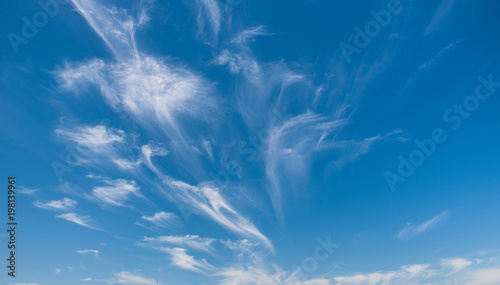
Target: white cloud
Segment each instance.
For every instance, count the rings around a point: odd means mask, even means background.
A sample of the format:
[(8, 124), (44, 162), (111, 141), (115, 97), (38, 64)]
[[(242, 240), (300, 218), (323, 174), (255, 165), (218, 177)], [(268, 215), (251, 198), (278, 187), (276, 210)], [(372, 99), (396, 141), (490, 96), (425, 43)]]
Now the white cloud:
[(266, 31), (263, 25), (260, 26), (258, 26), (248, 29), (244, 30), (238, 34), (231, 41), (231, 43), (240, 44), (245, 44), (250, 41), (251, 41), (257, 36), (263, 35), (267, 36), (272, 35)]
[(95, 126), (86, 126), (80, 127), (73, 131), (58, 129), (55, 132), (59, 135), (64, 138), (72, 141), (93, 151), (98, 152), (104, 151), (107, 149), (105, 147), (116, 142), (123, 142), (125, 134), (122, 130), (110, 129), (103, 125), (99, 125)]
[(213, 152), (213, 148), (214, 140), (212, 136), (210, 139), (202, 139), (202, 140), (201, 144), (203, 149), (204, 149), (211, 161), (215, 160), (214, 159)]
[(212, 270), (215, 268), (209, 264), (206, 260), (202, 259), (201, 261), (195, 260), (194, 256), (191, 256), (186, 253), (186, 249), (182, 248), (171, 248), (161, 247), (163, 248), (156, 248), (171, 255), (172, 265), (187, 270), (197, 272), (202, 272), (205, 270)]
[(86, 227), (93, 229), (96, 229), (89, 224), (91, 221), (90, 217), (86, 216), (81, 216), (75, 213), (68, 213), (66, 214), (62, 214), (55, 217), (63, 219), (80, 225)]
[(113, 54), (121, 59), (136, 58), (137, 54), (135, 39), (134, 34), (137, 27), (143, 24), (147, 17), (141, 17), (137, 20), (127, 14), (127, 10), (119, 10), (115, 8), (107, 8), (99, 4), (99, 2), (91, 0), (71, 0), (76, 9), (87, 21), (94, 30), (103, 40), (113, 53)]
[(498, 268), (489, 268), (476, 270), (468, 273), (466, 277), (464, 278), (465, 280), (465, 285), (496, 285), (500, 284), (500, 267), (496, 267)]
[(58, 79), (62, 87), (66, 90), (77, 93), (84, 87), (89, 85), (98, 87), (103, 97), (112, 108), (121, 109), (132, 115), (145, 125), (148, 123), (153, 122), (165, 128), (165, 134), (182, 140), (182, 135), (176, 120), (177, 114), (186, 114), (198, 118), (205, 118), (209, 110), (216, 108), (207, 94), (211, 89), (210, 85), (206, 84), (201, 78), (186, 70), (171, 67), (159, 60), (149, 56), (142, 56), (136, 61), (116, 63), (107, 63), (97, 59), (78, 65), (68, 64), (62, 69), (58, 71)]
[(436, 31), (441, 27), (442, 27), (442, 23), (450, 13), (455, 3), (455, 1), (441, 1), (441, 3), (434, 13), (433, 17), (426, 28), (424, 32), (424, 36), (430, 35), (431, 34)]
[(88, 277), (88, 278), (81, 279), (81, 281), (88, 282), (88, 281), (92, 281), (92, 278)]
[(450, 214), (448, 211), (446, 211), (441, 213), (429, 220), (419, 225), (415, 225), (412, 223), (408, 223), (405, 228), (402, 229), (397, 235), (398, 238), (409, 238), (420, 235), (426, 232), (434, 227), (438, 225), (448, 218)]
[[(103, 40), (113, 53), (115, 61), (111, 62), (95, 59), (78, 64), (68, 63), (56, 72), (61, 88), (70, 92), (79, 93), (88, 86), (96, 86), (108, 104), (112, 108), (124, 110), (145, 127), (155, 126), (155, 133), (159, 129), (175, 143), (176, 153), (183, 157), (182, 161), (189, 162), (190, 167), (198, 167), (198, 163), (191, 155), (192, 146), (186, 142), (185, 132), (178, 123), (178, 115), (208, 121), (213, 120), (211, 115), (217, 108), (215, 102), (209, 95), (212, 91), (212, 84), (189, 70), (141, 53), (137, 49), (134, 36), (135, 30), (143, 22), (129, 16), (126, 11), (105, 8), (99, 2), (91, 0), (72, 0), (76, 9)], [(220, 224), (242, 235), (257, 238), (272, 247), (268, 239), (256, 229), (254, 225), (230, 206), (216, 188), (192, 186), (177, 180), (169, 181), (170, 190), (164, 192), (176, 202), (183, 202), (200, 210)], [(111, 186), (94, 188), (92, 195), (110, 204), (121, 205), (129, 194), (136, 194), (134, 186), (130, 185), (120, 189)], [(217, 3), (212, 0), (207, 1), (201, 2), (208, 9), (212, 26), (217, 31), (217, 23), (220, 19), (217, 13)], [(151, 156), (160, 154), (152, 151), (151, 147), (145, 147), (143, 153), (149, 168), (161, 178), (166, 177), (153, 166)], [(134, 167), (129, 161), (119, 157), (113, 161), (124, 169)]]
[(219, 6), (219, 1), (213, 0), (195, 0), (198, 5), (198, 12), (197, 21), (199, 32), (202, 33), (207, 25), (207, 22), (211, 29), (212, 33), (216, 40), (219, 33), (220, 28), (222, 19), (221, 10)]
[(34, 195), (38, 190), (39, 189), (35, 189), (27, 188), (22, 186), (18, 188), (18, 193), (28, 195)]
[(139, 189), (136, 185), (135, 181), (129, 181), (124, 179), (108, 180), (106, 179), (102, 181), (108, 186), (102, 186), (94, 187), (91, 194), (97, 201), (116, 206), (124, 206), (124, 203), (128, 200), (130, 195), (134, 195), (137, 197), (141, 197)]
[(77, 253), (84, 255), (88, 254), (93, 255), (96, 257), (98, 256), (100, 252), (97, 250), (88, 249), (84, 250), (76, 250)]
[(498, 254), (485, 263), (478, 262), (474, 263), (464, 258), (451, 258), (441, 259), (436, 265), (422, 264), (403, 266), (398, 270), (390, 271), (380, 271), (369, 273), (360, 273), (348, 276), (344, 276), (334, 277), (335, 285), (398, 285), (402, 284), (417, 285), (435, 285), (440, 284), (459, 285), (487, 285), (500, 284), (500, 267), (498, 263)]
[[(271, 130), (265, 154), (266, 158), (266, 178), (270, 183), (269, 192), (275, 212), (280, 220), (283, 221), (281, 205), (282, 205), (282, 179), (292, 184), (291, 179), (302, 180), (309, 170), (310, 157), (319, 147), (324, 136), (330, 132), (341, 127), (343, 123), (342, 121), (327, 121), (326, 118), (310, 113), (306, 113), (287, 120), (284, 124)], [(283, 173), (286, 176), (282, 177)], [(291, 189), (295, 190), (293, 186)]]
[[(174, 142), (179, 154), (185, 156), (184, 161), (190, 161), (189, 154), (190, 145), (186, 142), (184, 129), (179, 125), (178, 116), (185, 116), (206, 121), (212, 120), (211, 114), (218, 108), (213, 99), (209, 95), (213, 90), (212, 84), (208, 82), (188, 69), (180, 66), (168, 63), (164, 59), (160, 59), (140, 53), (137, 49), (134, 36), (136, 28), (143, 24), (147, 17), (145, 12), (149, 7), (142, 7), (139, 19), (135, 19), (127, 14), (124, 9), (108, 8), (93, 0), (72, 0), (76, 10), (80, 12), (94, 30), (103, 40), (113, 53), (116, 61), (108, 62), (97, 59), (89, 60), (80, 64), (66, 63), (64, 67), (57, 70), (56, 75), (62, 89), (75, 93), (80, 93), (85, 87), (96, 86), (110, 107), (125, 112), (148, 129), (155, 125), (155, 132), (160, 130)], [(114, 158), (115, 163), (123, 169), (130, 169), (134, 166), (121, 158)], [(205, 2), (212, 5), (213, 0)]]
[(450, 268), (451, 271), (450, 274), (454, 274), (472, 264), (472, 261), (469, 260), (464, 258), (448, 258), (450, 259), (445, 259), (441, 260), (441, 264), (442, 266)]
[(256, 83), (262, 78), (261, 69), (257, 61), (246, 53), (234, 53), (229, 50), (225, 49), (218, 55), (215, 62), (219, 65), (227, 65), (231, 73), (236, 74), (241, 73), (247, 77), (249, 81)]
[(301, 280), (294, 275), (295, 274), (288, 275), (282, 270), (275, 267), (275, 272), (270, 272), (262, 266), (253, 265), (251, 266), (236, 266), (223, 269), (218, 272), (217, 275), (223, 278), (219, 284), (224, 285), (251, 285), (255, 284), (276, 285), (327, 285), (331, 284), (328, 279), (320, 278), (305, 280)]
[(244, 260), (247, 258), (252, 261), (260, 260), (263, 257), (265, 257), (265, 254), (258, 251), (260, 244), (258, 243), (254, 243), (246, 239), (241, 239), (243, 240), (231, 241), (232, 240), (222, 241), (225, 246), (237, 254), (237, 258), (240, 260)]
[(428, 269), (430, 265), (426, 264), (412, 264), (414, 265), (410, 265), (401, 267), (405, 272), (409, 274), (408, 278), (413, 278), (421, 273), (423, 273)]
[(161, 211), (163, 212), (158, 212), (156, 213), (152, 216), (147, 216), (143, 215), (141, 218), (150, 222), (156, 225), (157, 226), (166, 228), (170, 228), (174, 226), (178, 226), (179, 224), (179, 217), (172, 213), (168, 213)]
[(438, 58), (444, 54), (449, 50), (459, 43), (463, 41), (462, 40), (458, 40), (452, 42), (443, 48), (438, 52), (436, 56), (428, 60), (421, 64), (418, 68), (420, 70), (424, 70), (426, 69), (435, 62)]
[(370, 137), (359, 141), (351, 140), (341, 140), (334, 138), (349, 121), (339, 118), (333, 120), (310, 111), (285, 120), (282, 124), (271, 129), (265, 151), (266, 177), (269, 182), (268, 191), (278, 218), (283, 222), (281, 205), (283, 204), (283, 189), (291, 190), (292, 194), (298, 194), (301, 189), (308, 189), (303, 181), (307, 181), (315, 155), (322, 153), (324, 157), (331, 160), (330, 166), (340, 169), (346, 164), (367, 153), (375, 142), (383, 140), (392, 135)]
[(114, 274), (115, 278), (108, 280), (109, 283), (116, 284), (134, 284), (153, 285), (162, 285), (158, 281), (150, 278), (146, 278), (136, 274), (130, 272), (124, 271), (122, 271), (122, 272)]
[[(360, 285), (405, 284), (409, 284), (409, 280), (413, 280), (417, 278), (426, 278), (430, 276), (431, 272), (428, 264), (414, 264), (416, 265), (402, 266), (400, 270), (387, 272), (375, 272), (367, 274), (357, 274), (350, 276), (335, 277), (336, 285)], [(416, 284), (415, 282), (410, 284)]]
[(213, 251), (212, 243), (216, 240), (215, 239), (209, 238), (201, 238), (196, 235), (188, 235), (184, 236), (162, 236), (151, 238), (146, 236), (143, 240), (147, 242), (162, 243), (171, 244), (169, 245), (188, 247), (192, 249), (200, 251), (204, 251), (210, 253)]
[(80, 165), (101, 165), (111, 161), (120, 166), (120, 162), (125, 161), (121, 156), (125, 153), (130, 152), (131, 148), (129, 143), (126, 139), (125, 131), (114, 128), (108, 127), (102, 124), (92, 126), (65, 126), (55, 130), (55, 133), (65, 142), (71, 146), (71, 155), (73, 160)]
[(60, 274), (62, 271), (62, 269), (56, 268), (55, 270), (55, 274)]
[(146, 145), (142, 146), (141, 151), (147, 165), (148, 166), (156, 173), (160, 172), (155, 168), (155, 167), (152, 162), (152, 157), (159, 156), (164, 156), (168, 154), (168, 151), (160, 144), (151, 141)]
[[(227, 65), (231, 74), (242, 74), (247, 81), (251, 83), (251, 86), (241, 86), (245, 88), (259, 88), (262, 94), (253, 92), (256, 94), (260, 94), (260, 96), (268, 96), (269, 90), (259, 87), (264, 87), (265, 82), (261, 81), (262, 78), (266, 78), (266, 82), (270, 82), (270, 85), (274, 84), (278, 84), (282, 82), (282, 78), (287, 78), (290, 72), (287, 68), (283, 68), (280, 64), (268, 66), (265, 64), (260, 64), (248, 46), (248, 42), (252, 41), (256, 36), (263, 35), (268, 35), (262, 25), (250, 29), (244, 30), (234, 37), (231, 41), (232, 46), (221, 51), (215, 59), (215, 64), (222, 65)], [(269, 68), (263, 69), (263, 65)], [(254, 90), (248, 90), (250, 94)], [(263, 74), (267, 71), (267, 74)]]
[(53, 200), (49, 202), (45, 203), (44, 203), (37, 201), (34, 204), (34, 206), (40, 208), (50, 210), (68, 210), (76, 206), (77, 202), (74, 200), (68, 198), (64, 198), (61, 200)]
[(248, 237), (257, 238), (270, 248), (273, 248), (272, 244), (254, 225), (240, 214), (225, 200), (216, 187), (212, 185), (208, 186), (193, 186), (178, 180), (165, 177), (162, 180), (165, 185), (169, 186), (171, 191), (168, 192), (161, 188), (167, 196), (193, 207), (201, 211), (206, 214), (219, 224), (233, 231)]
[(138, 166), (140, 162), (136, 161), (135, 162), (127, 160), (128, 159), (120, 159), (116, 158), (111, 160), (121, 169), (124, 170), (134, 170)]

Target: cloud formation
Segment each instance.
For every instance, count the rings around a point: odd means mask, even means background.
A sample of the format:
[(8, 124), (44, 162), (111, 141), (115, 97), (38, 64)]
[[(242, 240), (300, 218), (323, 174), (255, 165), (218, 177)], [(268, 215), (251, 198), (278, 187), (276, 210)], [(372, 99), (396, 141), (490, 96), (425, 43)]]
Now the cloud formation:
[(125, 179), (121, 179), (111, 180), (106, 179), (102, 181), (106, 186), (100, 186), (94, 187), (91, 194), (98, 202), (115, 206), (124, 206), (126, 201), (128, 200), (130, 196), (142, 197), (139, 191), (139, 187), (137, 187), (135, 181), (130, 181)]
[(197, 272), (204, 272), (204, 270), (212, 270), (215, 268), (209, 264), (206, 260), (202, 259), (201, 261), (196, 260), (194, 257), (187, 254), (186, 249), (182, 248), (172, 248), (162, 247), (157, 249), (166, 253), (170, 254), (171, 256), (172, 265), (186, 270)]
[(145, 237), (142, 241), (158, 244), (167, 244), (180, 247), (188, 247), (195, 250), (202, 251), (209, 253), (213, 252), (212, 242), (215, 242), (215, 239), (209, 238), (202, 238), (196, 235), (187, 235), (185, 236), (169, 236), (149, 237)]
[(168, 228), (174, 227), (179, 225), (179, 217), (172, 213), (162, 212), (164, 211), (160, 212), (156, 212), (153, 216), (149, 216), (143, 215), (141, 218), (154, 224), (159, 227)]
[(84, 255), (88, 254), (93, 255), (96, 257), (98, 256), (100, 252), (97, 250), (88, 249), (84, 250), (76, 250), (75, 252), (79, 253), (80, 254)]
[(446, 211), (445, 211), (425, 222), (419, 225), (415, 225), (411, 222), (406, 225), (397, 235), (398, 238), (409, 238), (420, 235), (435, 227), (441, 223), (445, 220), (450, 216), (450, 212)]
[(95, 229), (94, 227), (90, 225), (91, 220), (90, 217), (86, 216), (80, 216), (79, 214), (75, 213), (65, 213), (67, 214), (62, 214), (55, 217), (60, 218), (69, 221), (88, 228)]
[(37, 201), (34, 204), (34, 206), (40, 208), (50, 210), (68, 210), (72, 208), (77, 205), (77, 201), (68, 198), (64, 198), (60, 200), (53, 200), (49, 202), (45, 203), (44, 203)]

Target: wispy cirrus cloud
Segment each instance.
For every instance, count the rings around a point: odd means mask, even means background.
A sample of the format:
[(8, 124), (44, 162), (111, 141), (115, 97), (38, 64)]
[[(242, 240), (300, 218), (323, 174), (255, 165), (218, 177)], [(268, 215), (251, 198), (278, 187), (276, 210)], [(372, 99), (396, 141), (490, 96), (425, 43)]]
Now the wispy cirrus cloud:
[(429, 274), (428, 269), (430, 265), (428, 264), (416, 264), (414, 265), (404, 266), (399, 270), (388, 272), (377, 272), (366, 274), (358, 274), (350, 276), (340, 277), (335, 277), (336, 285), (363, 285), (388, 284), (402, 284), (398, 282), (404, 282), (404, 280), (414, 279), (419, 277), (424, 276)]
[[(115, 55), (115, 60), (111, 62), (95, 59), (76, 64), (67, 62), (64, 66), (56, 71), (56, 75), (62, 89), (79, 94), (83, 87), (95, 86), (111, 108), (124, 110), (135, 120), (147, 129), (154, 124), (156, 133), (159, 128), (168, 139), (163, 139), (181, 159), (191, 170), (200, 168), (197, 153), (193, 153), (192, 148), (186, 141), (186, 132), (179, 123), (179, 116), (211, 121), (212, 111), (217, 109), (214, 99), (209, 96), (213, 85), (187, 69), (141, 53), (136, 48), (134, 35), (135, 29), (141, 25), (141, 20), (132, 17), (124, 11), (106, 8), (96, 1), (84, 1), (76, 0), (72, 3)], [(270, 246), (269, 240), (247, 219), (237, 212), (215, 188), (191, 186), (176, 179), (169, 179), (168, 189), (160, 189), (175, 202), (181, 201), (198, 209), (218, 223), (242, 235), (259, 239)], [(91, 196), (111, 205), (123, 205), (130, 195), (138, 195), (138, 190), (134, 184), (123, 180), (103, 181), (107, 186), (94, 187)], [(123, 169), (133, 170), (141, 161), (161, 179), (167, 177), (154, 164), (150, 157), (165, 155), (160, 149), (149, 144), (142, 148), (142, 159), (135, 161), (116, 156), (113, 161)], [(216, 13), (218, 4), (212, 1), (204, 1), (204, 6), (209, 8), (211, 15), (211, 24), (219, 21)]]
[(436, 264), (418, 264), (402, 266), (397, 270), (389, 271), (380, 271), (369, 273), (360, 273), (347, 276), (333, 277), (334, 285), (388, 285), (411, 284), (417, 285), (436, 284), (453, 284), (476, 285), (483, 284), (489, 285), (498, 284), (499, 280), (500, 264), (498, 264), (499, 255), (486, 259), (482, 259), (474, 258), (475, 261), (465, 258), (448, 258), (442, 259)]
[(115, 273), (114, 275), (115, 277), (107, 280), (105, 281), (111, 284), (129, 284), (150, 285), (154, 285), (163, 284), (156, 280), (151, 278), (147, 278), (142, 276), (135, 273), (130, 272), (126, 271), (121, 271), (123, 272)]
[(137, 186), (135, 181), (131, 181), (124, 179), (117, 179), (115, 180), (105, 179), (101, 181), (106, 185), (104, 186), (98, 186), (94, 187), (91, 193), (90, 197), (94, 198), (98, 202), (115, 206), (125, 206), (125, 202), (128, 200), (130, 196), (142, 197), (139, 191), (139, 187)]
[[(120, 10), (116, 8), (109, 8), (102, 6), (99, 2), (91, 0), (72, 0), (71, 2), (76, 9), (85, 19), (111, 50), (113, 54), (121, 59), (137, 58), (138, 56), (135, 39), (135, 30), (139, 27), (145, 24), (148, 19), (141, 10), (139, 17), (135, 18), (128, 14), (126, 10)], [(142, 8), (146, 10), (150, 7), (143, 6)]]
[(428, 68), (431, 65), (440, 57), (451, 49), (456, 45), (463, 41), (464, 40), (457, 40), (450, 43), (446, 46), (441, 49), (436, 55), (436, 56), (428, 60), (421, 64), (418, 68), (418, 70), (424, 70)]
[(95, 126), (86, 126), (80, 127), (75, 130), (69, 130), (57, 129), (55, 132), (63, 138), (70, 140), (80, 145), (88, 148), (96, 152), (106, 151), (105, 147), (116, 142), (123, 142), (124, 138), (124, 133), (122, 130), (112, 129), (107, 128), (105, 125), (97, 125)]
[(64, 198), (60, 200), (54, 200), (44, 203), (38, 201), (34, 202), (34, 206), (40, 208), (50, 210), (68, 210), (72, 208), (77, 205), (77, 201), (68, 198)]
[(169, 236), (149, 237), (145, 237), (142, 241), (158, 244), (167, 244), (179, 247), (188, 247), (195, 250), (202, 251), (209, 253), (212, 253), (213, 251), (212, 243), (217, 240), (210, 238), (202, 238), (196, 235), (187, 235), (185, 236)]
[(451, 270), (450, 274), (454, 274), (463, 269), (473, 264), (473, 262), (465, 258), (447, 258), (449, 259), (445, 259), (441, 260), (441, 264), (443, 267), (447, 267)]
[(246, 239), (234, 241), (229, 240), (225, 241), (221, 241), (226, 247), (234, 252), (239, 260), (245, 260), (256, 261), (260, 259), (266, 255), (259, 251), (260, 245), (259, 243), (252, 242)]
[(90, 249), (86, 249), (84, 250), (78, 250), (74, 251), (76, 252), (83, 255), (95, 255), (93, 256), (98, 257), (100, 252), (97, 250)]
[(172, 248), (163, 247), (159, 248), (155, 248), (166, 253), (170, 254), (171, 256), (172, 265), (186, 270), (203, 273), (206, 270), (214, 270), (214, 267), (208, 263), (205, 259), (198, 261), (194, 257), (187, 254), (186, 249), (182, 248)]
[(218, 284), (225, 285), (250, 285), (255, 284), (278, 285), (328, 285), (332, 284), (330, 280), (323, 278), (317, 278), (302, 280), (293, 274), (289, 274), (280, 268), (274, 267), (274, 271), (271, 271), (267, 268), (261, 265), (243, 265), (239, 266), (235, 266), (222, 269), (216, 274), (223, 279)]
[(196, 0), (198, 7), (197, 23), (199, 32), (200, 34), (204, 32), (207, 27), (211, 28), (212, 36), (217, 39), (221, 25), (222, 19), (221, 9), (219, 5), (219, 1), (215, 0)]
[(190, 185), (184, 182), (167, 177), (163, 177), (162, 182), (172, 190), (171, 192), (166, 191), (160, 185), (160, 190), (171, 199), (180, 201), (197, 209), (211, 218), (216, 222), (230, 230), (245, 236), (260, 240), (270, 248), (274, 248), (269, 239), (265, 236), (256, 228), (254, 224), (244, 217), (229, 204), (220, 193), (218, 189), (213, 185), (204, 185), (196, 186)]
[[(242, 31), (229, 42), (229, 46), (221, 51), (214, 60), (215, 64), (227, 66), (231, 74), (240, 74), (250, 83), (253, 88), (252, 89), (258, 88), (263, 89), (265, 82), (261, 81), (266, 72), (265, 66), (268, 72), (267, 73), (266, 82), (269, 82), (269, 85), (278, 84), (280, 80), (278, 71), (272, 69), (281, 65), (276, 65), (261, 63), (254, 55), (248, 44), (256, 37), (262, 35), (269, 35), (263, 26), (258, 26), (253, 28), (247, 29)], [(259, 90), (264, 92), (258, 95), (260, 97), (265, 96), (269, 96), (269, 90)], [(286, 78), (290, 72), (285, 68), (281, 70)], [(243, 97), (243, 94), (240, 95), (240, 101)]]
[[(288, 181), (294, 177), (299, 179), (303, 178), (309, 168), (310, 158), (313, 152), (323, 147), (321, 143), (326, 136), (334, 130), (339, 128), (345, 123), (342, 121), (329, 121), (325, 118), (315, 114), (307, 113), (292, 118), (288, 120), (282, 125), (272, 130), (265, 154), (266, 156), (266, 178), (271, 183), (269, 193), (276, 213), (282, 221), (282, 180)], [(280, 175), (285, 172), (285, 176)], [(295, 184), (292, 180), (290, 184)]]
[(493, 285), (500, 284), (500, 267), (495, 267), (497, 268), (486, 268), (472, 271), (467, 273), (466, 277), (464, 277), (464, 284), (467, 285)]
[[(109, 165), (110, 162), (122, 168), (126, 168), (124, 165), (126, 160), (123, 156), (129, 156), (131, 153), (131, 142), (128, 141), (125, 131), (101, 124), (96, 125), (64, 126), (55, 130), (55, 134), (64, 142), (70, 146), (74, 150), (73, 154), (73, 158), (77, 164), (84, 166), (104, 166)], [(131, 166), (134, 163), (130, 162)]]
[(80, 216), (79, 214), (75, 213), (70, 213), (62, 214), (55, 217), (60, 218), (77, 224), (88, 228), (95, 229), (97, 229), (96, 228), (90, 225), (91, 219), (90, 217), (86, 216)]
[[(94, 30), (103, 40), (115, 56), (115, 61), (108, 62), (98, 59), (93, 59), (77, 64), (68, 62), (56, 71), (56, 77), (62, 89), (77, 94), (87, 86), (96, 86), (110, 107), (117, 110), (124, 111), (147, 128), (151, 128), (152, 124), (161, 129), (167, 137), (177, 142), (176, 146), (180, 149), (179, 153), (185, 153), (185, 161), (194, 159), (188, 155), (190, 147), (185, 141), (186, 132), (179, 124), (178, 116), (186, 116), (207, 121), (211, 120), (211, 115), (217, 108), (215, 101), (210, 95), (212, 91), (212, 84), (187, 68), (139, 52), (136, 45), (134, 36), (136, 29), (144, 24), (147, 18), (146, 12), (151, 6), (147, 4), (142, 5), (138, 16), (134, 18), (125, 10), (119, 10), (115, 8), (107, 8), (93, 0), (84, 1), (74, 0), (73, 3), (76, 9), (87, 21)], [(123, 160), (119, 160), (121, 166), (128, 167)], [(205, 2), (212, 8), (213, 0)]]
[(18, 193), (28, 195), (34, 195), (37, 191), (38, 193), (38, 189), (34, 189), (21, 186), (21, 187), (18, 188)]
[(419, 225), (416, 225), (410, 222), (397, 234), (397, 237), (401, 239), (402, 238), (409, 238), (420, 235), (435, 227), (444, 221), (450, 216), (450, 212), (449, 211), (445, 211), (425, 222)]
[(431, 34), (438, 30), (441, 26), (443, 21), (448, 17), (456, 1), (441, 1), (441, 3), (436, 10), (431, 20), (426, 28), (424, 32), (424, 36), (430, 35)]
[(394, 132), (384, 135), (379, 135), (359, 140), (341, 140), (336, 137), (348, 123), (348, 119), (341, 116), (333, 120), (321, 115), (310, 112), (306, 112), (288, 119), (281, 125), (272, 129), (265, 149), (266, 177), (270, 184), (269, 193), (278, 217), (282, 221), (283, 188), (290, 189), (297, 195), (301, 189), (307, 188), (303, 181), (308, 181), (311, 167), (314, 162), (314, 156), (320, 153), (331, 160), (330, 164), (332, 168), (340, 169), (348, 163), (369, 152), (373, 145), (377, 142), (389, 139), (398, 134)]
[(168, 228), (174, 227), (179, 225), (179, 221), (180, 221), (179, 217), (172, 213), (168, 213), (163, 211), (161, 212), (155, 212), (153, 216), (149, 216), (143, 215), (141, 218), (154, 224), (159, 227)]

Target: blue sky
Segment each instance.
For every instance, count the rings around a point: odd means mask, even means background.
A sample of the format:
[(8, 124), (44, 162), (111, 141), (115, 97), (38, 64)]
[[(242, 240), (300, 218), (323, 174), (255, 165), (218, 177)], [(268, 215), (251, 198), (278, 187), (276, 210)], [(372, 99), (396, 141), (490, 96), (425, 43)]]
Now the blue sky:
[[(6, 284), (270, 284), (318, 285), (439, 284), (500, 284), (500, 191), (500, 131), (498, 127), (500, 99), (500, 36), (497, 1), (288, 1), (205, 0), (181, 1), (151, 1), (45, 0), (2, 2), (1, 81), (1, 173), (5, 176), (16, 175), (18, 188), (18, 267), (15, 279), (2, 272)], [(7, 234), (0, 234), (1, 252), (7, 257)]]

